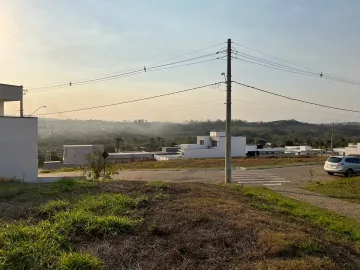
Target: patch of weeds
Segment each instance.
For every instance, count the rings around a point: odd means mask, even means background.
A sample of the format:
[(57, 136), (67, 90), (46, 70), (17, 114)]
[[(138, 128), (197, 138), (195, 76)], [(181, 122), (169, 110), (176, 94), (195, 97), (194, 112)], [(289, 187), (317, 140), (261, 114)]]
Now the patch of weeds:
[(310, 240), (306, 240), (299, 243), (298, 246), (302, 253), (303, 253), (307, 255), (312, 255), (312, 256), (325, 254), (326, 252), (326, 251), (323, 246)]
[(75, 204), (74, 208), (99, 214), (100, 215), (113, 215), (111, 214), (119, 215), (128, 213), (130, 210), (140, 206), (142, 206), (148, 202), (148, 197), (142, 196), (137, 198), (133, 198), (129, 196), (122, 194), (109, 194), (105, 193), (97, 196), (86, 196)]
[(159, 199), (159, 200), (168, 198), (170, 196), (167, 194), (162, 193), (158, 193), (152, 198), (156, 200)]
[(146, 186), (150, 187), (154, 187), (158, 189), (167, 189), (169, 188), (169, 184), (165, 182), (161, 181), (151, 181), (147, 183)]
[(58, 262), (57, 269), (62, 270), (97, 270), (104, 269), (104, 266), (102, 262), (97, 258), (89, 254), (85, 253), (77, 253), (72, 252), (68, 253), (63, 253), (60, 258)]
[(67, 245), (66, 237), (60, 234), (54, 226), (49, 221), (45, 221), (35, 225), (14, 224), (2, 229), (0, 233), (0, 269), (56, 269), (57, 258), (62, 247)]
[(60, 193), (66, 192), (75, 191), (83, 189), (95, 187), (98, 183), (96, 181), (82, 180), (76, 180), (63, 178), (56, 182), (50, 184), (41, 189), (40, 190), (40, 194), (45, 195), (56, 195)]
[(322, 227), (338, 233), (360, 246), (360, 223), (355, 220), (345, 217), (330, 211), (313, 206), (310, 204), (292, 199), (279, 194), (266, 188), (233, 186), (232, 188), (240, 191), (245, 195), (256, 201), (251, 203), (256, 208), (267, 211), (284, 214), (296, 218), (302, 218)]
[[(131, 198), (125, 195), (117, 194), (101, 194), (98, 196), (87, 196), (79, 201), (75, 202), (64, 200), (55, 200), (39, 207), (39, 212), (51, 216), (50, 220), (42, 221), (36, 224), (15, 223), (0, 229), (0, 269), (101, 269), (102, 263), (97, 259), (85, 253), (71, 253), (72, 239), (77, 236), (100, 237), (132, 231), (133, 227), (142, 222), (142, 219), (132, 219), (128, 217), (120, 216), (125, 212), (144, 203), (148, 199), (145, 197)], [(77, 185), (69, 184), (71, 182), (66, 182), (59, 185), (63, 190), (76, 189)]]
[(71, 204), (70, 201), (64, 200), (55, 200), (51, 201), (46, 204), (42, 205), (38, 207), (38, 210), (41, 215), (46, 215), (51, 216), (55, 214), (57, 212), (67, 210), (71, 208)]
[(93, 236), (101, 236), (111, 234), (115, 234), (121, 232), (127, 232), (131, 230), (133, 226), (141, 222), (141, 220), (133, 220), (126, 217), (110, 216), (96, 216), (90, 213), (82, 211), (73, 211), (71, 212), (60, 212), (55, 215), (55, 222), (57, 227), (60, 231), (69, 232), (66, 234), (73, 235), (79, 235), (83, 234)]
[(52, 172), (53, 171), (46, 169), (40, 170), (40, 173), (43, 174), (48, 174)]

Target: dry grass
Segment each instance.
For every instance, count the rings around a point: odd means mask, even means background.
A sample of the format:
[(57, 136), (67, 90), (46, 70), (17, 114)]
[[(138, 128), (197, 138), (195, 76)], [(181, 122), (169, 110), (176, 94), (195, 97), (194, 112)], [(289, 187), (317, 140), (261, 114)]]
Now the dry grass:
[[(224, 168), (225, 160), (222, 158), (211, 158), (206, 159), (184, 159), (180, 160), (158, 161), (149, 161), (126, 163), (122, 164), (122, 169), (130, 169), (134, 170), (149, 169), (191, 169), (214, 168)], [(232, 158), (232, 166), (235, 167), (258, 168), (264, 167), (285, 166), (299, 165), (312, 164), (321, 162), (320, 157), (309, 157), (306, 156), (302, 157), (266, 157)]]
[[(75, 189), (71, 191), (64, 188), (55, 195), (49, 196), (43, 202), (35, 201), (28, 214), (33, 219), (22, 219), (35, 228), (41, 223), (44, 229), (38, 231), (38, 240), (47, 239), (48, 235), (43, 235), (48, 229), (61, 239), (66, 228), (72, 229), (71, 238), (66, 238), (66, 245), (56, 246), (57, 252), (49, 254), (65, 269), (97, 269), (103, 265), (108, 269), (360, 269), (359, 259), (360, 254), (354, 243), (339, 235), (313, 223), (309, 220), (295, 219), (288, 214), (262, 210), (251, 205), (260, 201), (256, 198), (247, 196), (241, 190), (224, 186), (195, 183), (177, 184), (157, 182), (153, 184), (134, 182), (119, 181), (98, 183), (90, 188), (82, 186), (83, 194)], [(37, 196), (29, 197), (28, 201), (21, 200), (23, 193), (0, 202), (0, 206), (4, 203), (14, 211), (18, 210), (12, 207), (13, 203), (28, 204)], [(130, 230), (123, 227), (128, 224), (126, 217), (140, 221)], [(47, 255), (49, 251), (38, 246), (33, 247), (40, 259), (43, 251)], [(2, 229), (7, 230), (3, 220)], [(0, 250), (3, 243), (0, 236)], [(98, 215), (95, 219), (90, 213)], [(46, 261), (44, 256), (41, 262)]]

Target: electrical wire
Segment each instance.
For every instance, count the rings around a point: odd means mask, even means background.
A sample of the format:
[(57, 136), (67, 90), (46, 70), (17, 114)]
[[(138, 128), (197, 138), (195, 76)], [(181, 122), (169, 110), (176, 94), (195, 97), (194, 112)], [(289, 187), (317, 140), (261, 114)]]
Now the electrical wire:
[[(318, 111), (305, 109), (297, 108), (290, 107), (277, 105), (271, 104), (262, 103), (258, 102), (250, 101), (239, 99), (231, 99), (234, 101), (239, 101), (244, 103), (248, 103), (261, 105), (271, 107), (282, 108), (292, 110), (302, 111), (307, 112), (325, 114), (329, 115), (344, 116), (345, 118), (345, 115), (341, 115), (333, 113), (325, 112)], [(360, 118), (360, 117), (354, 117), (356, 118)]]
[[(166, 67), (151, 69), (145, 72), (151, 72), (176, 68), (193, 65), (218, 60), (224, 58), (222, 57), (216, 57), (218, 58), (213, 58), (195, 62), (184, 64)], [(56, 90), (60, 88), (68, 87), (68, 85), (64, 85), (66, 86), (55, 87), (57, 88), (46, 89), (37, 91), (29, 92), (33, 94), (34, 94)], [(116, 78), (117, 79), (118, 79), (139, 74), (144, 74), (144, 72), (143, 70), (135, 73), (125, 74)], [(113, 78), (106, 78), (108, 79), (103, 79), (95, 82), (100, 82), (115, 79)], [(93, 82), (88, 82), (84, 83), (81, 83), (81, 85), (92, 83), (95, 83)]]
[(178, 91), (169, 93), (152, 96), (151, 97), (141, 98), (133, 100), (116, 103), (101, 105), (83, 108), (69, 110), (56, 112), (52, 112), (48, 113), (38, 114), (38, 116), (50, 115), (57, 114), (73, 112), (89, 110), (102, 108), (120, 105), (125, 104), (133, 103), (141, 101), (153, 99), (168, 96), (182, 93), (196, 90), (222, 83), (224, 82), (216, 82), (218, 83), (214, 83), (196, 87)]
[(301, 72), (289, 69), (277, 67), (273, 65), (269, 65), (257, 62), (255, 62), (243, 59), (237, 57), (233, 57), (233, 58), (241, 61), (250, 63), (266, 67), (278, 70), (287, 72), (296, 74), (305, 75), (313, 77), (319, 77), (319, 75), (315, 75), (304, 72)]
[[(195, 109), (210, 106), (215, 106), (224, 105), (224, 102), (219, 101), (219, 99), (213, 101), (203, 102), (191, 104), (176, 106), (174, 106), (163, 108), (151, 110), (147, 110), (146, 113), (147, 117), (149, 115), (159, 114), (157, 113), (162, 113), (165, 111), (172, 111), (170, 112), (177, 111), (182, 111), (185, 106), (186, 110), (191, 109)], [(102, 116), (106, 117), (110, 116), (112, 118), (120, 115), (117, 112), (116, 114), (112, 114), (102, 115)], [(137, 115), (133, 115), (127, 116), (127, 118), (138, 117), (142, 116), (143, 118), (144, 114), (135, 114)], [(90, 117), (90, 119), (94, 119), (94, 117)], [(218, 103), (219, 104), (214, 104), (214, 103)], [(126, 118), (122, 118), (122, 120), (124, 119)]]
[(316, 106), (326, 108), (344, 111), (358, 113), (360, 113), (360, 111), (359, 110), (355, 110), (342, 108), (325, 105), (308, 101), (298, 99), (279, 94), (269, 91), (252, 86), (237, 82), (238, 81), (232, 81), (235, 83), (239, 85), (259, 91), (265, 93), (272, 95), (299, 102)]
[[(330, 80), (349, 84), (353, 85), (360, 86), (360, 82), (356, 80), (345, 77), (332, 74), (324, 72), (319, 72), (314, 70), (283, 59), (263, 52), (258, 50), (253, 49), (235, 42), (232, 42), (235, 44), (246, 49), (253, 51), (272, 58), (301, 68), (304, 73), (315, 74), (319, 77), (322, 78)], [(294, 67), (291, 67), (283, 65), (284, 66), (288, 68), (294, 69)], [(262, 59), (262, 60), (267, 61), (267, 60)]]
[[(205, 47), (195, 51), (166, 59), (149, 65), (150, 66), (158, 65), (158, 64), (170, 61), (176, 59), (194, 54), (203, 51), (213, 48), (217, 47), (224, 44), (224, 42), (221, 43)], [(101, 79), (105, 77), (110, 77), (115, 76), (120, 74), (129, 73), (137, 71), (144, 71), (144, 67), (140, 67), (138, 68), (132, 69), (121, 72), (118, 72), (100, 76), (95, 77), (91, 77), (80, 80), (74, 81), (77, 82), (88, 81), (92, 80)], [(38, 90), (51, 87), (54, 87), (69, 86), (69, 83), (60, 83), (58, 84), (34, 86), (30, 86), (26, 89), (31, 91), (34, 90)]]

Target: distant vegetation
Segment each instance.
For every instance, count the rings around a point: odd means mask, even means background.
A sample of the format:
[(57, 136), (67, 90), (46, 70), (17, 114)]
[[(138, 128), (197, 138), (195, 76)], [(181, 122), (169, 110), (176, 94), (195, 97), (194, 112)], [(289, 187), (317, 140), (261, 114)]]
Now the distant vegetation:
[[(190, 121), (185, 123), (155, 122), (148, 122), (144, 120), (118, 122), (114, 122), (95, 120), (73, 120), (39, 119), (39, 142), (40, 160), (43, 161), (45, 152), (49, 150), (55, 150), (53, 160), (56, 160), (56, 156), (60, 156), (63, 144), (104, 144), (109, 151), (113, 151), (117, 145), (122, 151), (139, 150), (155, 151), (161, 149), (161, 145), (170, 146), (183, 143), (195, 143), (197, 135), (208, 135), (211, 130), (220, 131), (225, 130), (225, 122), (221, 120), (199, 122), (201, 121)], [(253, 143), (258, 142), (262, 143), (269, 142), (276, 146), (303, 144), (309, 145), (317, 148), (321, 146), (325, 148), (330, 148), (331, 128), (331, 124), (314, 124), (304, 123), (293, 120), (288, 120), (269, 122), (250, 122), (239, 120), (233, 120), (232, 133), (235, 136), (247, 136), (247, 143)], [(334, 143), (334, 147), (346, 146), (350, 142), (360, 142), (360, 123), (344, 123), (335, 125)]]

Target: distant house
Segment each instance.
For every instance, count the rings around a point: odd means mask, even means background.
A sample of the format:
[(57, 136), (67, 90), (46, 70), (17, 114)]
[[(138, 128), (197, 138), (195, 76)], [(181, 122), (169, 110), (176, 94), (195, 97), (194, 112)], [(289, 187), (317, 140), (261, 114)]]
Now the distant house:
[[(210, 158), (225, 157), (225, 140), (226, 142), (225, 132), (218, 132), (212, 131), (209, 136), (197, 136), (197, 144), (181, 144), (179, 150), (179, 155), (184, 158)], [(242, 157), (246, 156), (246, 137), (231, 137), (231, 153), (233, 157)]]
[(88, 161), (87, 156), (89, 155), (93, 155), (97, 153), (101, 154), (104, 150), (104, 149), (103, 145), (64, 145), (63, 150), (63, 164), (66, 165), (80, 166), (87, 165)]
[(348, 144), (348, 147), (342, 148), (334, 148), (333, 151), (335, 154), (342, 155), (350, 156), (353, 155), (359, 155), (360, 157), (360, 143), (356, 143), (358, 144)]
[(252, 156), (280, 156), (285, 154), (285, 151), (286, 149), (282, 147), (277, 147), (273, 148), (269, 147), (259, 147), (259, 145), (246, 145), (246, 155), (251, 157)]

